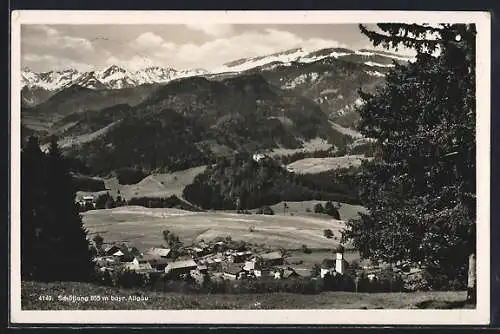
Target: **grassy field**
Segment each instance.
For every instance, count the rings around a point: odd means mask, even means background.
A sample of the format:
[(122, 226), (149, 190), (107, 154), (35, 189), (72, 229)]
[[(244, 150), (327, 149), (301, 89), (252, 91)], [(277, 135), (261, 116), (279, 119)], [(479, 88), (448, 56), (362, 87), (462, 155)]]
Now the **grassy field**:
[(330, 124), (333, 129), (345, 135), (347, 135), (355, 139), (358, 139), (363, 137), (362, 134), (355, 130), (351, 128), (347, 128), (340, 125), (331, 121), (329, 121)]
[(344, 168), (355, 167), (360, 166), (363, 159), (368, 159), (363, 155), (351, 155), (349, 156), (334, 157), (322, 158), (307, 158), (296, 161), (288, 165), (294, 172), (301, 174), (310, 173), (312, 174), (317, 173)]
[[(174, 209), (153, 209), (136, 206), (128, 206), (111, 209), (86, 211), (83, 215), (83, 221), (90, 234), (99, 233), (107, 242), (120, 241), (125, 241), (133, 243), (140, 248), (144, 248), (161, 245), (162, 241), (162, 230), (168, 229), (179, 235), (180, 239), (187, 244), (203, 239), (209, 241), (219, 236), (223, 237), (231, 236), (233, 240), (242, 240), (254, 244), (274, 248), (298, 249), (304, 244), (311, 248), (331, 249), (338, 245), (340, 238), (340, 231), (344, 228), (344, 223), (323, 215), (311, 216), (285, 215), (277, 214), (273, 216), (251, 214), (251, 215), (222, 212), (193, 212)], [(323, 236), (323, 229), (331, 229), (335, 238), (328, 239)]]
[[(290, 215), (290, 214), (303, 216), (318, 217), (322, 217), (326, 219), (330, 218), (325, 214), (323, 215), (314, 213), (314, 207), (317, 203), (321, 203), (324, 206), (326, 202), (324, 201), (311, 200), (311, 201), (290, 202), (286, 202), (288, 208), (284, 210), (284, 201), (271, 206), (276, 215)], [(340, 203), (339, 213), (342, 220), (346, 221), (355, 218), (359, 217), (359, 212), (365, 213), (367, 209), (362, 206), (358, 205), (353, 205), (344, 203)], [(307, 212), (308, 208), (311, 212)]]
[[(419, 309), (423, 308), (432, 309), (472, 308), (465, 304), (466, 292), (426, 292), (404, 293), (363, 293), (341, 292), (326, 292), (310, 295), (286, 293), (258, 294), (193, 294), (163, 293), (133, 289), (127, 290), (101, 286), (87, 283), (67, 282), (44, 283), (32, 282), (22, 282), (21, 297), (22, 310), (90, 310), (94, 309), (111, 310), (119, 310), (154, 309), (158, 310), (175, 309)], [(101, 301), (87, 301), (75, 302), (59, 300), (58, 296), (78, 296), (82, 297), (101, 296)], [(40, 301), (39, 296), (52, 296), (52, 301)], [(143, 301), (136, 301), (128, 300), (129, 296), (142, 297)], [(115, 301), (102, 299), (114, 297)]]
[[(134, 197), (167, 197), (174, 195), (181, 197), (184, 189), (187, 185), (192, 183), (195, 177), (206, 169), (206, 166), (200, 166), (185, 170), (171, 173), (153, 174), (148, 176), (136, 184), (132, 185), (120, 185), (116, 178), (104, 179), (106, 187), (109, 191), (110, 195), (116, 198), (118, 190), (119, 190), (122, 197), (128, 200)], [(83, 192), (82, 191), (78, 192), (79, 196), (94, 194), (98, 193)]]
[(308, 141), (304, 141), (302, 144), (302, 148), (297, 149), (277, 148), (273, 149), (266, 153), (272, 156), (276, 156), (289, 155), (301, 152), (313, 152), (321, 150), (328, 150), (333, 146), (325, 140), (320, 138), (315, 138)]

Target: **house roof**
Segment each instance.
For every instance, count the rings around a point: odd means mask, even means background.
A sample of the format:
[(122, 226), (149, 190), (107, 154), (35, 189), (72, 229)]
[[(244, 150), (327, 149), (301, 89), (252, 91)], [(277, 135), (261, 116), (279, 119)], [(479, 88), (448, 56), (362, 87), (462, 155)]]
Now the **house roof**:
[(281, 252), (277, 251), (276, 251), (268, 253), (262, 254), (261, 253), (260, 257), (265, 260), (271, 260), (280, 259), (284, 256), (282, 256)]
[(286, 269), (285, 271), (284, 269), (283, 276), (285, 278), (287, 278), (294, 275), (298, 275), (295, 271), (295, 270)]
[(171, 249), (163, 248), (158, 248), (152, 247), (154, 248), (149, 249), (147, 253), (152, 255), (156, 255), (159, 256), (164, 257), (168, 256), (171, 251)]
[(240, 272), (244, 271), (241, 265), (230, 264), (225, 268), (224, 269), (224, 273), (227, 273), (235, 275), (239, 273)]
[(167, 259), (161, 258), (152, 258), (147, 261), (153, 265), (166, 265), (172, 262), (172, 261)]
[(167, 268), (168, 270), (184, 268), (195, 268), (197, 267), (197, 263), (194, 260), (190, 259), (192, 260), (187, 260), (170, 262), (167, 266)]
[(114, 249), (118, 249), (120, 248), (116, 245), (107, 245), (109, 246), (105, 247), (104, 251), (107, 252), (108, 252)]
[(311, 269), (307, 268), (295, 268), (295, 272), (300, 276), (307, 277), (307, 276), (311, 276)]
[(121, 256), (126, 255), (120, 250), (116, 251), (118, 252), (113, 253), (114, 256)]
[(324, 259), (321, 264), (321, 268), (327, 269), (335, 267), (335, 260), (331, 259)]

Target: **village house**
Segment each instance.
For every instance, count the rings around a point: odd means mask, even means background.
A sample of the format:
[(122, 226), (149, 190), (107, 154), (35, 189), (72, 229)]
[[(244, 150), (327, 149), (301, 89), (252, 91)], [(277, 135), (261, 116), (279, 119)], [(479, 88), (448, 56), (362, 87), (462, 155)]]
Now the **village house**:
[(284, 265), (284, 259), (280, 251), (273, 251), (275, 252), (271, 252), (263, 254), (262, 254), (255, 258), (253, 259), (260, 258), (262, 261), (263, 265), (268, 266)]
[(288, 266), (278, 266), (273, 269), (274, 278), (277, 279), (283, 279), (298, 278), (299, 276), (296, 271), (292, 268)]
[(344, 258), (342, 253), (336, 253), (336, 257), (334, 261), (334, 259), (324, 259), (322, 263), (321, 264), (320, 277), (323, 278), (327, 275), (345, 274), (346, 271), (348, 267), (348, 263), (347, 262)]
[(158, 270), (164, 272), (165, 268), (172, 260), (167, 258), (160, 257), (157, 255), (152, 255), (148, 253), (145, 254), (141, 256), (141, 258), (149, 262), (153, 269)]
[(119, 247), (116, 245), (108, 245), (108, 246), (104, 248), (104, 254), (108, 256), (112, 256), (118, 251), (120, 251), (120, 247)]
[(165, 268), (165, 273), (173, 277), (177, 277), (177, 278), (183, 275), (190, 274), (190, 271), (197, 268), (197, 263), (192, 259), (188, 259), (190, 260), (185, 260), (170, 262)]
[(152, 266), (151, 265), (147, 259), (135, 257), (131, 262), (128, 262), (124, 264), (125, 268), (129, 270), (139, 271), (144, 270), (153, 270)]
[(88, 208), (95, 209), (96, 207), (96, 205), (94, 196), (88, 195), (87, 196), (83, 196), (76, 202), (83, 208), (90, 209)]
[(152, 256), (158, 257), (161, 258), (170, 258), (172, 253), (171, 250), (171, 249), (166, 248), (162, 248), (152, 247), (154, 248), (150, 248), (146, 253)]
[(228, 257), (228, 261), (231, 263), (242, 263), (253, 254), (252, 253), (251, 251), (242, 251), (240, 252), (235, 252), (231, 253)]
[(217, 252), (215, 253), (222, 252), (223, 252), (227, 250), (227, 244), (223, 241), (219, 241), (214, 244), (212, 248), (212, 252)]
[(191, 269), (190, 271), (190, 275), (198, 284), (202, 284), (205, 280), (208, 274), (208, 270), (207, 266), (203, 265), (198, 265), (195, 269)]
[(246, 272), (243, 269), (241, 265), (237, 264), (229, 264), (224, 268), (223, 275), (224, 279), (231, 280), (235, 280), (242, 279)]
[(210, 252), (209, 251), (208, 247), (192, 247), (187, 249), (191, 256), (196, 257), (201, 257), (206, 255)]
[(253, 153), (252, 159), (256, 162), (260, 162), (266, 159), (267, 157), (267, 156), (261, 153), (255, 153), (254, 155)]

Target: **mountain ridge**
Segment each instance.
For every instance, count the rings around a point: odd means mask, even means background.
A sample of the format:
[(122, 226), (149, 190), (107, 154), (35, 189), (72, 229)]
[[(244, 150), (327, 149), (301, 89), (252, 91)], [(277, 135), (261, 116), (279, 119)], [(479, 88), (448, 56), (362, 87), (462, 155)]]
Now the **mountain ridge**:
[[(411, 58), (384, 51), (379, 51), (363, 49), (359, 50), (352, 50), (345, 48), (337, 48), (333, 47), (307, 51), (302, 48), (294, 48), (256, 57), (242, 58), (225, 63), (211, 71), (197, 68), (186, 70), (178, 70), (171, 67), (150, 66), (133, 71), (114, 64), (102, 70), (79, 71), (75, 69), (56, 70), (45, 72), (35, 72), (25, 67), (21, 73), (21, 88), (36, 88), (54, 91), (76, 84), (93, 89), (120, 89), (144, 84), (165, 83), (172, 80), (193, 76), (215, 75), (227, 72), (242, 72), (273, 63), (277, 64), (288, 65), (295, 62), (304, 63), (311, 63), (326, 58), (341, 58), (349, 56), (382, 57), (404, 61)], [(372, 62), (374, 66), (387, 66), (387, 63)]]

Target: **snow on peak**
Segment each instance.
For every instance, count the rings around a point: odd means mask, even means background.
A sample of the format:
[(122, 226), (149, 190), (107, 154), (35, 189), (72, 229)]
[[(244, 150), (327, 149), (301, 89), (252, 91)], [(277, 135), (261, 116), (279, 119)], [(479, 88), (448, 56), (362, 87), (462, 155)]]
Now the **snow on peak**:
[[(366, 65), (374, 68), (393, 67), (393, 64), (383, 64), (375, 61), (379, 56), (408, 62), (412, 58), (387, 52), (363, 49), (359, 50), (353, 50), (335, 47), (330, 48), (308, 49), (298, 47), (262, 56), (243, 58), (226, 63), (210, 72), (199, 68), (179, 70), (157, 66), (151, 66), (136, 71), (132, 71), (116, 65), (112, 65), (101, 71), (80, 72), (73, 69), (68, 69), (41, 73), (33, 72), (28, 68), (24, 68), (21, 73), (22, 87), (35, 88), (41, 88), (51, 91), (55, 91), (74, 84), (93, 89), (120, 89), (145, 84), (166, 83), (175, 79), (197, 76), (210, 75), (221, 75), (225, 73), (238, 73), (257, 68), (264, 70), (270, 70), (282, 66), (289, 66), (295, 63), (312, 63), (326, 58), (332, 61), (346, 56), (360, 56), (360, 60)], [(383, 73), (370, 70), (369, 75), (379, 76)], [(302, 84), (300, 80), (292, 84)]]

